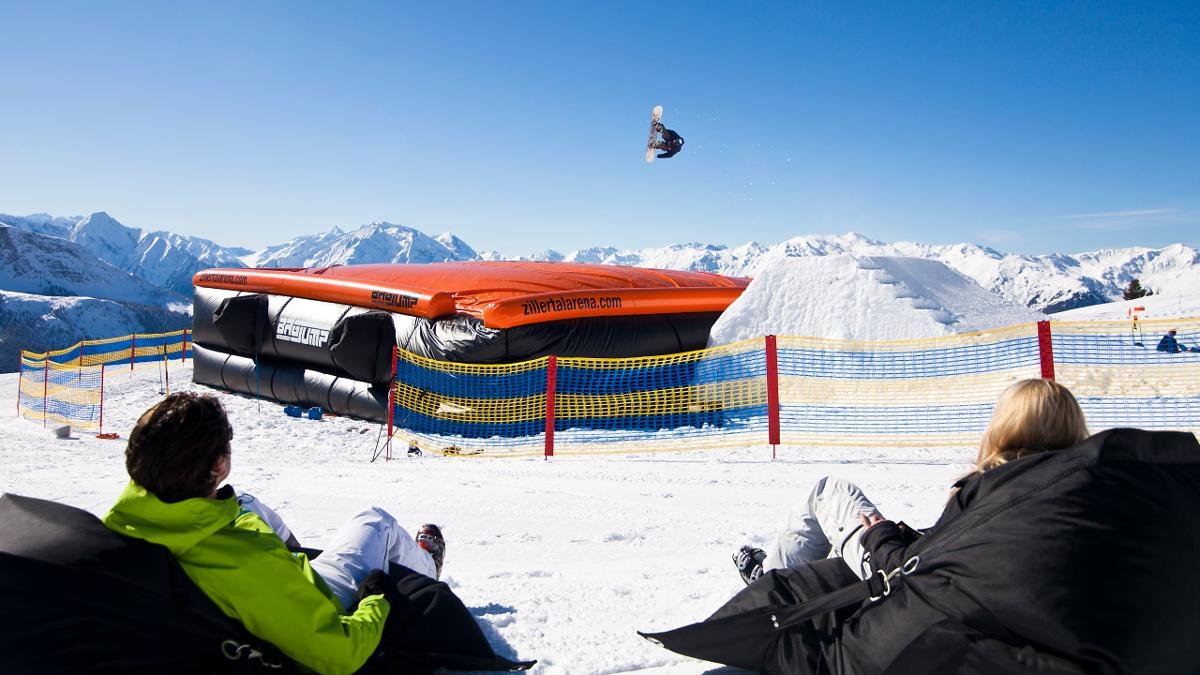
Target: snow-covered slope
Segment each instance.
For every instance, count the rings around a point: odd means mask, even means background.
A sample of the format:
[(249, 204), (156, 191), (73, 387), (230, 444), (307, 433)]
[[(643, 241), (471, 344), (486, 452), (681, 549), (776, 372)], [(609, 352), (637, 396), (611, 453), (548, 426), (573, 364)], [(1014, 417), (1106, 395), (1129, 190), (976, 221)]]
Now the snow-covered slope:
[(164, 232), (146, 232), (138, 228), (125, 226), (105, 212), (97, 212), (85, 217), (57, 218), (44, 214), (20, 217), (0, 214), (0, 223), (33, 233), (67, 240), (83, 247), (96, 257), (114, 267), (179, 294), (190, 295), (192, 291), (191, 278), (199, 270), (214, 267), (242, 267), (239, 257), (251, 253), (244, 249), (222, 247), (209, 240)]
[(451, 232), (446, 232), (435, 236), (436, 241), (455, 254), (460, 256), (464, 260), (478, 259), (479, 255), (471, 246)]
[(144, 332), (162, 332), (190, 327), (191, 316), (184, 306), (177, 306), (178, 311), (153, 306), (86, 297), (60, 297), (0, 291), (0, 371), (16, 370), (21, 350), (40, 352), (68, 347), (82, 340), (105, 338)]
[(1135, 308), (1141, 308), (1137, 313), (1140, 318), (1146, 320), (1200, 317), (1200, 288), (1194, 288), (1180, 293), (1160, 293), (1128, 301), (1122, 300), (1065, 311), (1051, 315), (1051, 319), (1066, 321), (1117, 321), (1129, 319)]
[(186, 298), (119, 269), (97, 258), (88, 247), (58, 237), (42, 235), (0, 224), (0, 289), (51, 296), (83, 296), (165, 307), (172, 304), (190, 304)]
[(55, 217), (45, 213), (32, 214), (27, 216), (16, 216), (0, 213), (0, 223), (6, 224), (40, 234), (68, 239), (71, 231), (75, 224), (84, 217), (78, 216), (68, 218), (62, 217)]
[(128, 227), (120, 223), (104, 212), (96, 212), (77, 222), (70, 232), (70, 240), (85, 247), (102, 260), (116, 267), (124, 269), (125, 261), (140, 239), (142, 234), (139, 229)]
[[(539, 660), (530, 675), (621, 673), (688, 675), (729, 671), (660, 648), (639, 637), (636, 631), (658, 631), (701, 620), (744, 587), (729, 557), (745, 544), (765, 547), (783, 524), (787, 510), (821, 475), (839, 475), (856, 481), (885, 515), (920, 526), (933, 523), (944, 506), (947, 487), (967, 469), (972, 449), (914, 448), (817, 450), (781, 448), (775, 461), (768, 446), (679, 453), (542, 459), (450, 458), (433, 453), (399, 460), (370, 462), (378, 426), (343, 417), (315, 421), (284, 416), (281, 405), (191, 384), (190, 364), (170, 363), (170, 390), (193, 389), (217, 395), (228, 410), (236, 438), (229, 482), (273, 507), (305, 546), (326, 547), (344, 520), (361, 509), (380, 505), (412, 533), (422, 522), (440, 523), (448, 543), (443, 579), (465, 603), (494, 647), (507, 656)], [(107, 441), (77, 430), (73, 441), (58, 440), (37, 421), (15, 418), (17, 374), (0, 374), (0, 433), (5, 439), (0, 491), (58, 500), (103, 516), (127, 482), (122, 449), (137, 416), (162, 398), (160, 372), (146, 365), (105, 390), (105, 431), (120, 434), (120, 441)]]
[(908, 257), (836, 255), (815, 257), (781, 258), (760, 270), (741, 297), (723, 313), (711, 330), (710, 346), (773, 334), (859, 340), (892, 340), (940, 336), (1034, 322), (1046, 317), (1007, 300), (939, 261)]
[[(121, 256), (121, 247), (134, 243), (138, 232), (124, 226), (102, 213), (68, 222), (42, 215), (21, 219), (21, 227), (0, 223), (0, 371), (16, 370), (21, 349), (37, 352), (67, 347), (81, 340), (178, 329), (190, 326), (191, 298), (169, 289), (180, 284), (156, 283), (118, 268), (96, 255), (99, 251), (112, 258)], [(206, 265), (190, 259), (170, 261), (170, 268), (191, 265), (193, 270)], [(190, 271), (186, 286), (190, 290)]]
[(327, 249), (336, 241), (346, 233), (336, 227), (326, 233), (296, 237), (282, 244), (269, 246), (258, 251), (250, 253), (240, 258), (246, 267), (278, 267), (285, 268), (304, 267), (306, 262)]
[(243, 267), (240, 257), (250, 253), (245, 249), (221, 247), (210, 240), (164, 232), (153, 232), (144, 234), (120, 267), (136, 274), (157, 285), (190, 296), (193, 290), (192, 279), (198, 271), (216, 267)]

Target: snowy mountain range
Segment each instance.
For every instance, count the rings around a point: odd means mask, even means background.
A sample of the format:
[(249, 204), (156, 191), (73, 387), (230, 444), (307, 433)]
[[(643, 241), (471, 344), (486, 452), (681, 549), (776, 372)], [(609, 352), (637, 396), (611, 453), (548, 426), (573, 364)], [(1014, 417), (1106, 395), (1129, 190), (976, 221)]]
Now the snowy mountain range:
[[(0, 371), (15, 363), (3, 347), (17, 320), (3, 309), (13, 303), (11, 291), (53, 298), (82, 296), (113, 301), (143, 314), (155, 307), (159, 313), (150, 323), (160, 328), (186, 324), (192, 277), (199, 270), (215, 267), (305, 267), (360, 263), (411, 263), (510, 259), (498, 251), (479, 252), (450, 232), (432, 236), (411, 227), (384, 222), (302, 236), (257, 251), (220, 245), (207, 239), (125, 226), (102, 211), (87, 216), (59, 217), (43, 214), (12, 216), (0, 213), (0, 290), (0, 311)], [(521, 259), (583, 262), (704, 271), (750, 278), (781, 258), (842, 255), (915, 257), (938, 261), (976, 281), (979, 285), (1031, 310), (1051, 313), (1120, 299), (1122, 289), (1134, 278), (1155, 292), (1177, 292), (1200, 287), (1200, 251), (1178, 243), (1160, 249), (1124, 248), (1075, 254), (1017, 255), (971, 244), (933, 246), (909, 242), (886, 243), (851, 233), (835, 236), (803, 235), (770, 246), (753, 242), (733, 247), (695, 243), (640, 249), (593, 247), (565, 253), (550, 250)], [(78, 337), (65, 344), (23, 346), (28, 349), (64, 346), (84, 337), (99, 337), (87, 326), (79, 326)]]
[[(92, 255), (108, 265), (162, 288), (190, 298), (192, 277), (197, 271), (213, 267), (236, 267), (245, 266), (238, 258), (252, 253), (247, 249), (224, 247), (205, 239), (158, 231), (151, 232), (125, 226), (103, 211), (89, 215), (67, 218), (38, 214), (21, 217), (0, 214), (0, 223), (37, 235), (71, 242), (84, 248)], [(8, 286), (0, 285), (1, 289), (12, 290)]]
[(480, 259), (475, 250), (453, 234), (446, 233), (433, 237), (412, 228), (384, 222), (376, 222), (346, 233), (338, 227), (324, 234), (299, 237), (242, 257), (242, 262), (249, 267), (320, 267), (341, 264), (386, 263), (425, 263)]
[(972, 244), (934, 246), (907, 242), (884, 243), (850, 233), (837, 236), (805, 235), (769, 246), (751, 242), (734, 248), (700, 244), (679, 244), (658, 248), (626, 250), (609, 247), (582, 249), (565, 255), (552, 250), (534, 257), (542, 260), (591, 262), (714, 272), (727, 275), (753, 277), (779, 258), (843, 255), (915, 257), (939, 261), (1011, 301), (1038, 311), (1051, 313), (1120, 299), (1122, 291), (1134, 277), (1146, 288), (1161, 290), (1200, 287), (1200, 251), (1178, 243), (1161, 249), (1137, 248), (1116, 249), (1071, 255), (1056, 254), (1036, 256), (1003, 253), (993, 249)]
[[(1200, 251), (1178, 243), (1161, 249), (1139, 248), (1116, 249), (1070, 255), (1031, 256), (1005, 253), (973, 244), (933, 246), (909, 242), (884, 243), (852, 233), (836, 236), (802, 235), (774, 245), (749, 243), (734, 247), (695, 243), (633, 250), (594, 246), (565, 254), (552, 250), (519, 259), (597, 263), (713, 272), (726, 275), (752, 277), (779, 258), (838, 255), (918, 257), (942, 262), (1009, 300), (1040, 312), (1053, 312), (1117, 300), (1132, 278), (1139, 278), (1144, 288), (1164, 290), (1200, 287)], [(412, 228), (388, 223), (373, 223), (349, 232), (335, 229), (323, 234), (301, 237), (240, 258), (249, 267), (302, 267), (371, 262), (420, 263), (475, 259), (492, 260), (513, 259), (497, 251), (478, 252), (450, 232), (432, 237)]]
[[(47, 218), (34, 220), (27, 229), (0, 222), (0, 370), (15, 370), (20, 350), (42, 351), (69, 346), (82, 339), (116, 336), (135, 332), (158, 332), (190, 326), (190, 298), (144, 277), (118, 268), (104, 259), (116, 257), (124, 231), (109, 227), (105, 230), (113, 237), (102, 237), (98, 231), (102, 221), (94, 218), (91, 225)], [(134, 248), (139, 242), (124, 238)]]

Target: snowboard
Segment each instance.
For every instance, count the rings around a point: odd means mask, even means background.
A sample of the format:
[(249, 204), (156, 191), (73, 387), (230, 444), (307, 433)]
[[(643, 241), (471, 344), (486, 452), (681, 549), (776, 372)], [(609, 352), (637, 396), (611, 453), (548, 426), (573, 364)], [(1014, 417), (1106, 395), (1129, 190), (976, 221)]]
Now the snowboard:
[(656, 127), (661, 121), (663, 110), (662, 105), (656, 105), (652, 110), (651, 116), (650, 129), (645, 157), (646, 163), (653, 163), (657, 149), (652, 146), (656, 142), (657, 131)]

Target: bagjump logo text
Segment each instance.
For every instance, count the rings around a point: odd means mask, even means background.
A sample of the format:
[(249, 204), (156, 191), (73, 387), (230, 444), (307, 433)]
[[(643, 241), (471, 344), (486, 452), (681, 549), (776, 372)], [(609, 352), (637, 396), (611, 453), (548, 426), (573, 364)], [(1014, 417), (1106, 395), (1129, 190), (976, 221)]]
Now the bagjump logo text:
[(275, 334), (277, 339), (312, 346), (324, 346), (329, 336), (329, 329), (305, 323), (291, 319), (281, 319), (277, 325)]
[(416, 297), (404, 294), (386, 291), (375, 290), (371, 292), (371, 298), (372, 304), (383, 305), (405, 309), (409, 309), (415, 306), (419, 300)]

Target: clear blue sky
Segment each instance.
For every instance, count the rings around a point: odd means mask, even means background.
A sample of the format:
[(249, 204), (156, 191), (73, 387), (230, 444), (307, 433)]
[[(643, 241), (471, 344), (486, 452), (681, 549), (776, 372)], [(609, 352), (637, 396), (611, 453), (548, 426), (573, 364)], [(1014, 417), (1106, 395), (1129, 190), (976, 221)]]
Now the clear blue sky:
[[(477, 248), (515, 254), (598, 245), (638, 248), (690, 241), (733, 245), (853, 231), (878, 239), (937, 243), (976, 242), (1007, 251), (1038, 253), (1200, 241), (1200, 3), (1002, 2), (877, 3), (657, 2), (302, 3), (0, 2), (0, 213), (75, 215), (104, 209), (129, 226), (176, 231), (252, 248), (331, 228), (387, 219), (432, 233), (451, 230)], [(666, 124), (688, 140), (680, 156), (648, 166), (642, 160), (650, 107), (664, 104)]]

